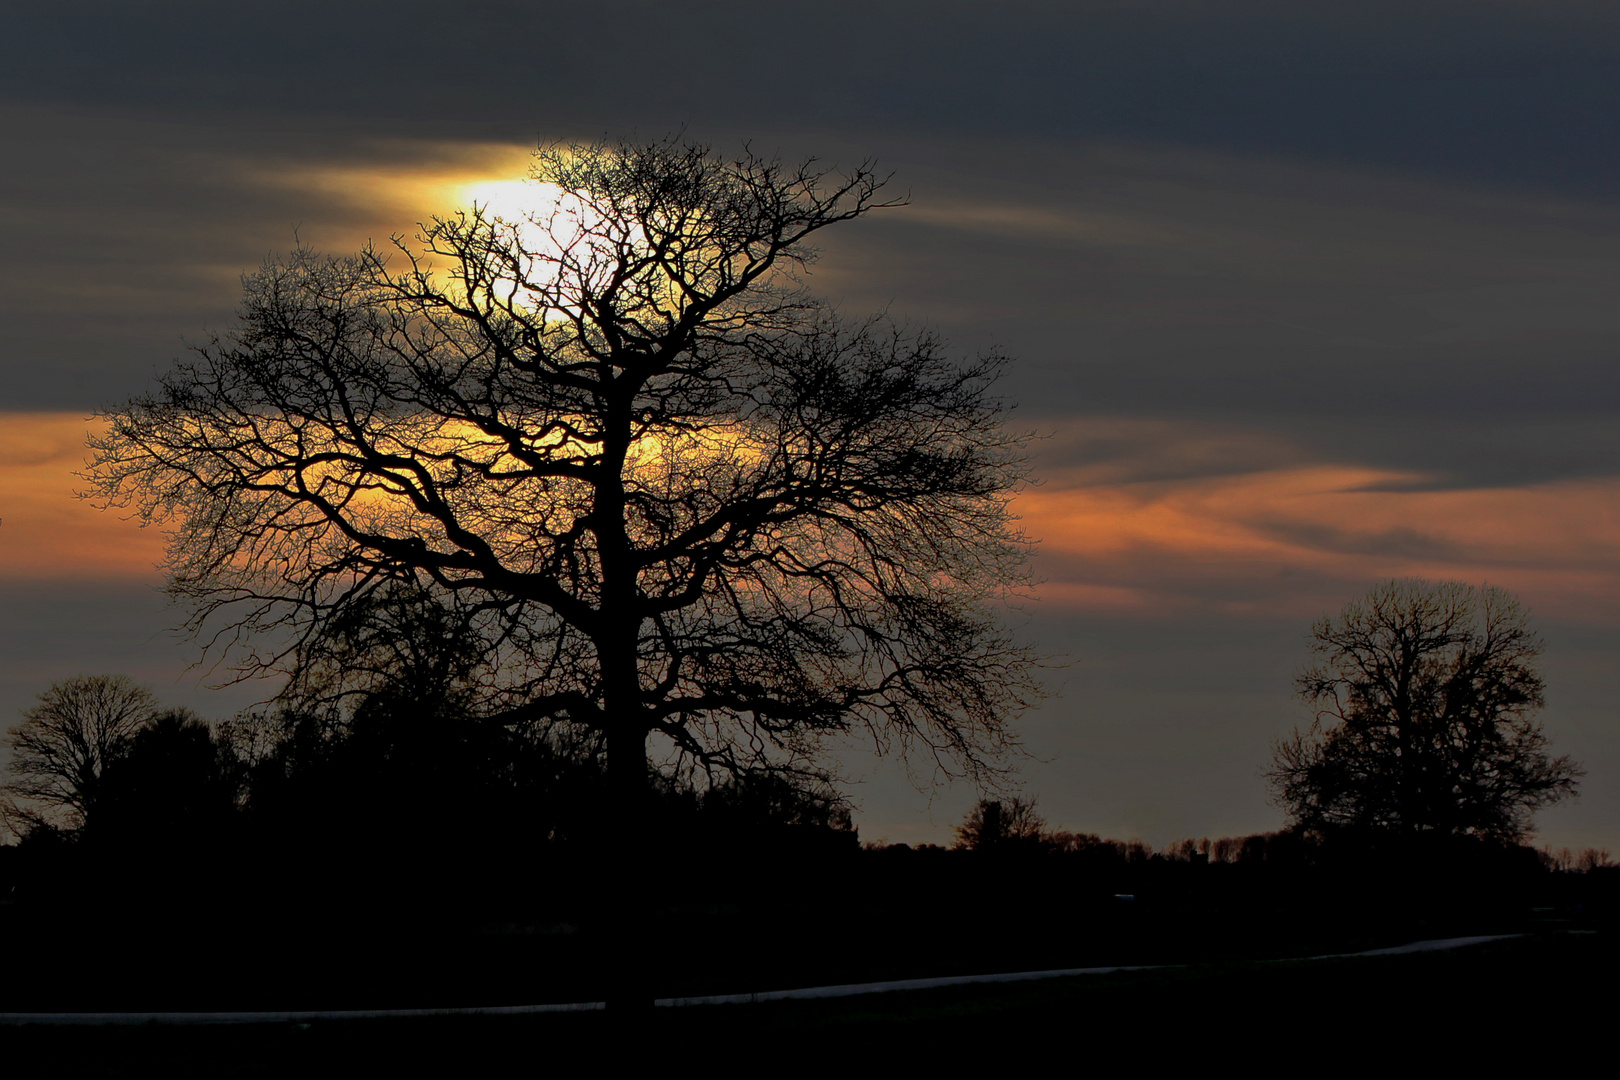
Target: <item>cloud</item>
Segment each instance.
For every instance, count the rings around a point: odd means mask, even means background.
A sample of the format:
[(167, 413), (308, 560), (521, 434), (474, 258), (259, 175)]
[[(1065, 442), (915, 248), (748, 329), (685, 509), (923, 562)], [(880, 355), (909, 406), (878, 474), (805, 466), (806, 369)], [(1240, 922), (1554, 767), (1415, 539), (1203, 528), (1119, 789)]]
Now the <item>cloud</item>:
[[(1043, 485), (1022, 493), (1013, 506), (1026, 532), (1039, 541), (1044, 600), (1063, 607), (1181, 617), (1205, 611), (1306, 617), (1336, 606), (1371, 582), (1405, 576), (1490, 582), (1521, 593), (1534, 608), (1563, 619), (1600, 625), (1609, 621), (1620, 594), (1620, 571), (1612, 556), (1620, 542), (1620, 478), (1609, 477), (1503, 487), (1431, 489), (1422, 476), (1319, 462), (1276, 465), (1282, 445), (1236, 433), (1224, 441), (1195, 426), (1180, 435), (1167, 421), (1143, 421), (1134, 434), (1141, 453), (1130, 454), (1132, 424), (1110, 417), (1098, 424), (1110, 437), (1061, 445), (1072, 463), (1051, 465)], [(1211, 449), (1216, 460), (1207, 471), (1188, 467)], [(1101, 461), (1074, 461), (1090, 452)]]
[(81, 414), (0, 413), (0, 580), (9, 584), (46, 583), (74, 584), (93, 581), (156, 582), (155, 564), (163, 557), (164, 539), (158, 529), (146, 529), (74, 496), (81, 483), (74, 474), (84, 466), (86, 437), (92, 426)]
[[(1417, 474), (1306, 460), (1298, 446), (1275, 436), (1207, 424), (1103, 417), (1067, 421), (1061, 434), (1040, 445), (1039, 485), (1018, 495), (1013, 507), (1025, 532), (1038, 541), (1042, 606), (1165, 617), (1221, 612), (1308, 618), (1379, 579), (1410, 576), (1491, 582), (1519, 592), (1535, 607), (1559, 618), (1590, 623), (1607, 622), (1620, 595), (1620, 570), (1612, 562), (1620, 537), (1620, 478), (1608, 477), (1513, 486), (1433, 489)], [(12, 581), (156, 580), (164, 536), (75, 497), (89, 423), (80, 414), (0, 414), (0, 578)]]
[(670, 131), (694, 120), (728, 127), (849, 130), (854, 116), (871, 131), (931, 130), (1081, 139), (1143, 140), (1497, 178), (1558, 189), (1604, 190), (1615, 164), (1607, 133), (1615, 106), (1616, 15), (1611, 6), (1572, 0), (1495, 4), (1361, 2), (1353, 5), (1278, 4), (1275, 0), (1010, 2), (992, 9), (962, 0), (917, 4), (827, 0), (813, 10), (722, 0), (693, 7), (637, 0), (586, 6), (473, 0), (450, 12), (437, 0), (357, 0), (337, 6), (282, 0), (248, 5), (64, 0), (15, 12), (0, 43), (0, 95), (15, 100), (199, 115), (219, 111), (268, 113), (318, 123), (410, 123), (420, 135), (527, 140), (539, 125), (590, 135), (605, 130)]

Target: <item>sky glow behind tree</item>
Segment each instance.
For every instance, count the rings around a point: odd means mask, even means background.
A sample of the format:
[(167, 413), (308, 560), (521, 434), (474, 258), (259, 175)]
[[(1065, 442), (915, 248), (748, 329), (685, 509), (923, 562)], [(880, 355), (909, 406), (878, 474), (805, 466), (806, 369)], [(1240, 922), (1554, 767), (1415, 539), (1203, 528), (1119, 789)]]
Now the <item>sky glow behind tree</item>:
[[(574, 6), (268, 3), (243, 12), (207, 4), (58, 3), (14, 18), (0, 52), (0, 115), (13, 165), (0, 180), (5, 251), (0, 263), (0, 714), (9, 720), (54, 678), (121, 671), (209, 715), (226, 715), (271, 689), (199, 690), (194, 648), (160, 633), (177, 620), (153, 590), (163, 539), (71, 499), (88, 412), (139, 391), (191, 340), (229, 327), (242, 273), (299, 239), (336, 254), (403, 232), (522, 175), (537, 140), (687, 135), (893, 169), (911, 204), (826, 233), (807, 284), (854, 316), (878, 309), (941, 330), (964, 357), (996, 346), (1016, 358), (1003, 387), (1039, 441), (1036, 486), (1017, 500), (1043, 582), (1026, 629), (1045, 648), (1076, 662), (1050, 675), (1058, 695), (1025, 720), (1027, 790), (1054, 824), (1154, 841), (1276, 828), (1259, 774), (1271, 739), (1308, 717), (1290, 695), (1310, 623), (1393, 575), (1491, 583), (1518, 594), (1547, 638), (1548, 735), (1590, 770), (1582, 798), (1540, 816), (1544, 841), (1620, 849), (1620, 593), (1616, 346), (1620, 344), (1620, 158), (1612, 121), (1620, 98), (1620, 12), (1579, 3), (1359, 4), (1333, 12), (1269, 3), (820, 4), (812, 11), (738, 4)], [(865, 839), (943, 840), (975, 794), (955, 787), (921, 796), (893, 769), (852, 750), (846, 763)]]

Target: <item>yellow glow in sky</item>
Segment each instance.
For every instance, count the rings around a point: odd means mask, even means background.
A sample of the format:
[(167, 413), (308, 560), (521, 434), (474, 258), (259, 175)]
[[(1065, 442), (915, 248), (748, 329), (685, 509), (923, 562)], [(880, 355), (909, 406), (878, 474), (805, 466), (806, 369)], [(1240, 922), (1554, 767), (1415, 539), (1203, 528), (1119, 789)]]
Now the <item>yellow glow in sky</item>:
[(522, 179), (486, 180), (463, 185), (458, 191), (457, 205), (470, 208), (476, 205), (485, 210), (487, 214), (515, 223), (535, 218), (545, 219), (563, 203), (567, 195), (557, 185)]
[[(1388, 490), (1397, 475), (1333, 466), (1309, 466), (1220, 477), (1146, 483), (1067, 483), (1061, 472), (1017, 496), (1012, 507), (1024, 531), (1040, 542), (1038, 595), (1045, 603), (1072, 609), (1166, 611), (1196, 601), (1197, 583), (1250, 582), (1238, 590), (1315, 616), (1324, 601), (1305, 587), (1310, 581), (1344, 592), (1342, 583), (1410, 575), (1496, 584), (1518, 593), (1541, 614), (1603, 622), (1620, 600), (1620, 573), (1612, 556), (1620, 542), (1620, 481), (1605, 478), (1508, 488), (1443, 491)], [(74, 497), (85, 458), (84, 438), (91, 425), (79, 414), (0, 413), (0, 578), (15, 580), (155, 579), (165, 537)], [(709, 468), (750, 449), (721, 432), (693, 455)], [(656, 482), (660, 453), (648, 446), (644, 481)]]
[(514, 301), (526, 307), (575, 310), (569, 298), (580, 291), (580, 286), (603, 277), (612, 260), (612, 242), (603, 217), (578, 197), (555, 184), (521, 180), (484, 180), (461, 187), (458, 209), (480, 211), (487, 220), (494, 219), (496, 234), (515, 242), (508, 245), (523, 254), (516, 275), (500, 275), (505, 286), (515, 288)]
[(146, 528), (75, 497), (75, 490), (84, 486), (75, 473), (84, 468), (87, 452), (84, 439), (94, 424), (77, 413), (0, 413), (0, 579), (15, 581), (81, 581), (103, 579), (157, 579), (156, 563), (164, 556), (165, 538), (160, 529)]

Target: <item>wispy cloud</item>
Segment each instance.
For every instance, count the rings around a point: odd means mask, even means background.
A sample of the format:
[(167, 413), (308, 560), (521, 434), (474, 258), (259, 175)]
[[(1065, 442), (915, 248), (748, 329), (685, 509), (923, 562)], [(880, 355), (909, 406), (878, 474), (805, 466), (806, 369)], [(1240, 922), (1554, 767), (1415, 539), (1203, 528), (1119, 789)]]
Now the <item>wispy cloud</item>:
[[(1044, 599), (1060, 606), (1171, 616), (1197, 610), (1306, 616), (1334, 606), (1372, 581), (1403, 576), (1486, 581), (1518, 591), (1543, 613), (1590, 623), (1609, 622), (1620, 588), (1620, 478), (1604, 477), (1509, 486), (1431, 489), (1421, 474), (1330, 463), (1267, 464), (1267, 440), (1234, 435), (1223, 442), (1193, 425), (1181, 439), (1168, 421), (1144, 421), (1136, 444), (1151, 444), (1131, 455), (1124, 421), (1113, 420), (1112, 458), (1051, 468), (1043, 485), (1021, 494), (1015, 505), (1027, 532), (1040, 541)], [(1213, 462), (1203, 473), (1190, 466), (1212, 449)]]
[(82, 484), (75, 474), (84, 466), (86, 436), (93, 425), (82, 414), (0, 413), (0, 581), (77, 583), (94, 580), (156, 580), (155, 565), (163, 555), (164, 537), (158, 529), (145, 529), (113, 512), (102, 511), (74, 494)]

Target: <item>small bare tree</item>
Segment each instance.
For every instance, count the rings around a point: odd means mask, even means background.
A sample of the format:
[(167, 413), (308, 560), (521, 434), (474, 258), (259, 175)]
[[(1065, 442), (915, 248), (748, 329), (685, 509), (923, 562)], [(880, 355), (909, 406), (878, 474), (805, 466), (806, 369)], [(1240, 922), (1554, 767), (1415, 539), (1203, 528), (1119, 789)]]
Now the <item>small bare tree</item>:
[(1319, 708), (1316, 724), (1276, 743), (1268, 775), (1275, 800), (1299, 826), (1314, 829), (1347, 828), (1408, 835), (1430, 833), (1517, 840), (1528, 832), (1531, 812), (1573, 794), (1582, 770), (1567, 757), (1553, 757), (1535, 712), (1543, 703), (1543, 681), (1534, 664), (1543, 647), (1518, 602), (1500, 589), (1410, 580), (1390, 582), (1313, 627), (1311, 646), (1317, 660), (1298, 677), (1300, 696)]
[(1015, 796), (1007, 800), (979, 799), (960, 824), (953, 827), (953, 850), (993, 851), (1004, 848), (1028, 848), (1040, 846), (1055, 846), (1052, 839), (1059, 834), (1051, 833), (1045, 819), (1038, 813), (1035, 800)]
[(108, 765), (126, 750), (131, 740), (156, 714), (157, 701), (150, 691), (134, 684), (125, 676), (79, 676), (55, 683), (38, 697), (38, 703), (22, 713), (24, 721), (10, 729), (5, 738), (11, 756), (6, 768), (10, 778), (0, 789), (7, 824), (20, 833), (39, 827), (79, 830), (94, 817), (102, 792), (102, 780)]

